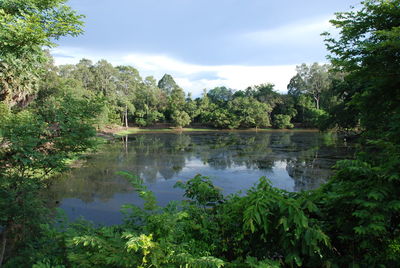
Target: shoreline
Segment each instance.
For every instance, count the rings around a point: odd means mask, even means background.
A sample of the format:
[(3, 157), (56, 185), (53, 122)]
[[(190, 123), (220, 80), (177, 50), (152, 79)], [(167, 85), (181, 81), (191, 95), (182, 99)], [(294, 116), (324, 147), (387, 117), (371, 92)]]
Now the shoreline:
[(184, 133), (202, 133), (219, 132), (224, 133), (229, 132), (233, 133), (250, 132), (318, 132), (318, 129), (308, 128), (279, 129), (269, 128), (260, 128), (238, 129), (221, 129), (199, 128), (155, 128), (127, 127), (117, 127), (115, 128), (104, 129), (97, 132), (97, 137), (103, 138), (108, 140), (128, 135), (135, 134), (151, 134), (158, 133), (162, 134), (171, 133), (177, 134)]

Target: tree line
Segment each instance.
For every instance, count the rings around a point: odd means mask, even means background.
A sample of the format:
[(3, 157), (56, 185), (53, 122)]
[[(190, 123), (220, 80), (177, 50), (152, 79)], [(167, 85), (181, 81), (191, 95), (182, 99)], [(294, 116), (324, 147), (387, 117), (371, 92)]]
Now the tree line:
[(96, 119), (97, 128), (102, 128), (108, 125), (122, 125), (126, 127), (133, 125), (142, 127), (151, 126), (157, 123), (169, 123), (177, 127), (183, 127), (192, 124), (222, 129), (253, 128), (263, 128), (267, 127), (282, 128), (293, 128), (295, 124), (304, 127), (314, 127), (326, 128), (329, 120), (328, 115), (331, 110), (344, 101), (335, 91), (335, 85), (343, 82), (343, 76), (329, 72), (331, 68), (328, 64), (322, 65), (316, 63), (309, 65), (303, 64), (296, 67), (297, 73), (290, 81), (287, 94), (282, 94), (275, 91), (273, 84), (267, 83), (249, 87), (243, 90), (235, 90), (222, 86), (204, 91), (201, 97), (193, 99), (190, 92), (186, 96), (183, 89), (176, 83), (171, 75), (166, 74), (158, 81), (152, 76), (142, 78), (137, 69), (131, 66), (114, 66), (105, 60), (101, 60), (96, 63), (84, 58), (77, 64), (54, 66), (50, 53), (45, 53), (44, 57), (43, 70), (37, 77), (36, 85), (27, 85), (28, 91), (24, 90), (22, 94), (19, 90), (7, 91), (16, 81), (11, 79), (3, 81), (3, 92), (0, 99), (10, 107), (25, 107), (32, 104), (41, 102), (50, 95), (63, 94), (69, 92), (77, 96), (81, 96), (100, 105), (100, 112)]
[(157, 82), (154, 77), (150, 76), (143, 79), (135, 68), (130, 66), (120, 66), (114, 67), (105, 60), (101, 60), (94, 64), (89, 60), (83, 59), (77, 64), (54, 67), (53, 72), (61, 78), (74, 81), (89, 95), (101, 96), (104, 101), (104, 109), (98, 121), (100, 125), (115, 124), (145, 126), (151, 126), (159, 122), (168, 122), (177, 127), (182, 127), (192, 124), (225, 129), (270, 127), (281, 128), (293, 128), (295, 123), (305, 127), (324, 127), (327, 121), (327, 115), (332, 108), (341, 102), (340, 97), (335, 93), (334, 85), (343, 81), (343, 76), (330, 73), (330, 66), (316, 63), (309, 65), (303, 64), (296, 67), (297, 73), (290, 81), (287, 94), (282, 94), (275, 91), (273, 84), (267, 83), (249, 87), (243, 90), (235, 90), (222, 86), (204, 91), (201, 97), (193, 99), (190, 92), (185, 96), (184, 90), (176, 83), (171, 75), (166, 74)]

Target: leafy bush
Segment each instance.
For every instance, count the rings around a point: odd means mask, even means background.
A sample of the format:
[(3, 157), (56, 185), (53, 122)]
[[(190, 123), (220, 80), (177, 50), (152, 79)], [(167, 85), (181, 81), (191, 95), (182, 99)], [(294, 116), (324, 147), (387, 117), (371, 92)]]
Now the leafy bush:
[[(47, 225), (43, 226), (41, 239), (27, 244), (26, 251), (35, 246), (34, 254), (30, 253), (31, 259), (15, 258), (8, 263), (19, 266), (36, 263), (36, 267), (47, 267), (44, 265), (66, 265), (76, 267), (209, 267), (277, 267), (281, 265), (300, 266), (319, 266), (327, 264), (323, 257), (331, 251), (328, 237), (321, 229), (318, 220), (311, 216), (318, 213), (318, 208), (301, 194), (289, 193), (272, 187), (267, 179), (261, 178), (258, 185), (250, 189), (245, 196), (232, 195), (224, 197), (208, 177), (198, 175), (185, 182), (178, 182), (176, 186), (185, 189), (184, 195), (190, 200), (179, 202), (172, 202), (164, 208), (157, 206), (155, 196), (142, 184), (140, 179), (126, 172), (119, 172), (131, 182), (145, 203), (143, 208), (132, 205), (125, 205), (122, 210), (125, 215), (124, 225), (104, 227), (95, 227), (88, 223), (80, 222), (69, 224), (62, 230)], [(49, 247), (48, 241), (52, 241), (53, 247)]]
[(172, 121), (175, 126), (179, 128), (189, 125), (191, 121), (190, 116), (184, 111), (175, 110), (172, 114), (171, 117)]
[(240, 123), (236, 115), (232, 114), (231, 115), (227, 108), (217, 108), (214, 110), (204, 115), (206, 118), (205, 122), (206, 122), (210, 125), (216, 128), (226, 128), (231, 129), (238, 128)]
[[(389, 173), (390, 168), (383, 169), (364, 161), (360, 157), (356, 160), (347, 160), (338, 162), (336, 166), (338, 171), (328, 184), (324, 185), (320, 190), (320, 194), (314, 194), (325, 217), (325, 230), (331, 236), (333, 244), (341, 256), (336, 262), (341, 266), (345, 265), (350, 262), (356, 263), (364, 267), (375, 267), (382, 265), (393, 267), (400, 263), (400, 257), (398, 244), (400, 236), (400, 206), (398, 182), (399, 172)], [(392, 164), (398, 167), (399, 158), (393, 157), (388, 166)], [(389, 152), (393, 151), (386, 147)]]
[(256, 127), (265, 127), (270, 126), (270, 120), (269, 115), (272, 109), (268, 104), (260, 102), (254, 98), (248, 97), (237, 97), (228, 103), (229, 113), (236, 116), (239, 126), (243, 128)]
[(325, 125), (328, 118), (328, 113), (321, 109), (310, 108), (305, 111), (305, 117), (304, 122), (305, 126), (310, 127), (321, 128)]
[(164, 118), (164, 115), (161, 113), (157, 111), (136, 111), (135, 114), (135, 123), (140, 126), (142, 126), (142, 127), (151, 125), (163, 118)]
[(213, 185), (210, 178), (198, 174), (192, 179), (185, 183), (180, 182), (176, 183), (176, 187), (182, 188), (186, 190), (184, 196), (189, 198), (195, 200), (197, 204), (204, 206), (214, 204), (222, 199), (223, 197), (221, 193), (221, 189), (218, 188)]
[(13, 249), (25, 244), (26, 239), (33, 237), (37, 238), (39, 225), (44, 222), (48, 216), (48, 212), (45, 208), (40, 192), (47, 187), (46, 181), (53, 175), (66, 170), (67, 166), (66, 161), (72, 158), (77, 154), (92, 148), (96, 142), (93, 138), (95, 134), (95, 130), (92, 126), (99, 107), (95, 104), (86, 99), (77, 99), (68, 94), (61, 98), (49, 97), (46, 103), (35, 109), (26, 109), (19, 112), (14, 112), (4, 117), (0, 125), (1, 138), (0, 145), (0, 219), (2, 246), (5, 250), (0, 251), (0, 265), (3, 258), (7, 259), (15, 253)]
[(274, 116), (273, 125), (273, 127), (280, 129), (288, 128), (292, 128), (295, 126), (291, 123), (291, 119), (290, 115), (278, 114)]

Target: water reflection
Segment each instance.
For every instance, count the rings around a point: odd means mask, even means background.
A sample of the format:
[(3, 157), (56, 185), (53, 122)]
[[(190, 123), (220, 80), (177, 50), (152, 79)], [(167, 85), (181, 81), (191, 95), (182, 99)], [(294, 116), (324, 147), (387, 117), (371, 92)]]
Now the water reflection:
[(352, 148), (344, 145), (341, 140), (330, 134), (323, 134), (312, 132), (269, 132), (247, 133), (149, 134), (133, 135), (104, 146), (102, 150), (91, 157), (84, 165), (65, 174), (51, 186), (51, 200), (58, 200), (71, 218), (81, 215), (98, 222), (107, 223), (117, 223), (121, 220), (118, 211), (120, 206), (125, 203), (141, 203), (130, 184), (115, 174), (118, 170), (128, 171), (141, 177), (156, 194), (162, 206), (171, 200), (180, 199), (182, 193), (171, 186), (179, 179), (188, 179), (199, 173), (213, 178), (215, 184), (223, 188), (226, 194), (251, 187), (262, 176), (267, 176), (275, 186), (291, 191), (305, 190), (314, 188), (325, 182), (331, 173), (330, 167), (339, 159), (352, 156)]

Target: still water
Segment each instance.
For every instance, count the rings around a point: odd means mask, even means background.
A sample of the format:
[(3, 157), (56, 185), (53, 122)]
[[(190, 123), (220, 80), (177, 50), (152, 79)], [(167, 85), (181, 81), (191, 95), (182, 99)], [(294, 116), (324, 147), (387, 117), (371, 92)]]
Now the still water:
[(344, 143), (342, 139), (331, 134), (323, 134), (316, 132), (296, 131), (290, 132), (224, 132), (179, 134), (167, 133), (131, 135), (103, 146), (101, 150), (92, 156), (79, 167), (67, 172), (52, 185), (50, 190), (51, 200), (66, 212), (69, 219), (74, 220), (80, 217), (102, 224), (120, 224), (123, 218), (119, 211), (122, 205), (131, 203), (139, 205), (142, 203), (132, 186), (123, 178), (115, 173), (119, 171), (126, 171), (139, 176), (156, 195), (159, 204), (164, 205), (173, 200), (181, 200), (183, 191), (173, 187), (177, 180), (186, 180), (200, 174), (211, 177), (215, 185), (222, 188), (224, 193), (228, 194), (246, 190), (254, 185), (260, 177), (265, 176), (269, 178), (274, 186), (290, 191), (301, 191), (315, 188), (326, 181), (332, 172), (331, 168), (337, 160), (352, 157), (353, 148)]

